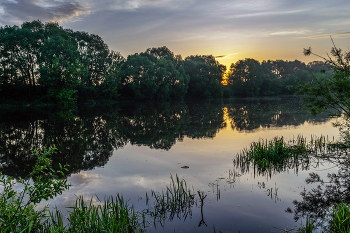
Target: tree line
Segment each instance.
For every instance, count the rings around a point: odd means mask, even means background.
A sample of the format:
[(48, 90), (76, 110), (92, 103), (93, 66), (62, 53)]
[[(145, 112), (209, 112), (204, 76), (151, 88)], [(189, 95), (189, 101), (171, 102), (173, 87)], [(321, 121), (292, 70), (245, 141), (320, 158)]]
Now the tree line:
[(325, 62), (312, 62), (308, 64), (298, 61), (271, 60), (260, 62), (253, 59), (240, 60), (233, 64), (228, 71), (225, 66), (216, 61), (213, 55), (192, 55), (183, 59), (181, 55), (176, 55), (166, 47), (150, 48), (143, 52), (130, 55), (125, 59), (120, 53), (109, 49), (107, 45), (100, 36), (70, 29), (64, 29), (57, 23), (36, 21), (26, 22), (19, 26), (7, 26), (0, 28), (0, 100), (6, 100), (51, 103), (64, 106), (81, 103), (122, 100), (158, 100), (176, 101), (190, 98), (195, 99), (206, 99), (239, 96), (252, 96), (290, 94), (296, 93), (296, 84), (298, 78), (304, 82), (311, 82), (314, 73), (329, 69)]

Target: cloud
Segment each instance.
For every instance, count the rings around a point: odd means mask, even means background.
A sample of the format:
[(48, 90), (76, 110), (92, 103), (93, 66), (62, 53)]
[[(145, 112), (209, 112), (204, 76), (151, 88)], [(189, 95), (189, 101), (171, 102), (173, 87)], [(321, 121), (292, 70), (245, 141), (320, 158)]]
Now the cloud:
[(240, 53), (233, 53), (231, 54), (223, 55), (215, 56), (216, 59), (224, 59), (231, 58)]
[(336, 38), (345, 38), (350, 37), (350, 32), (344, 32), (340, 33), (326, 33), (314, 35), (309, 36), (305, 37), (302, 38), (313, 39), (318, 39), (331, 38), (329, 37)]
[(39, 19), (43, 21), (56, 21), (60, 22), (66, 20), (75, 21), (80, 20), (79, 16), (83, 14), (89, 14), (88, 6), (87, 4), (83, 4), (75, 0), (70, 1), (66, 0), (5, 0), (0, 3), (0, 24), (4, 25), (15, 24), (20, 24), (25, 21), (30, 21), (34, 20)]
[(305, 30), (301, 29), (301, 30), (285, 31), (278, 31), (272, 32), (266, 35), (271, 36), (281, 36), (296, 35), (300, 35), (305, 34), (310, 31), (309, 30)]

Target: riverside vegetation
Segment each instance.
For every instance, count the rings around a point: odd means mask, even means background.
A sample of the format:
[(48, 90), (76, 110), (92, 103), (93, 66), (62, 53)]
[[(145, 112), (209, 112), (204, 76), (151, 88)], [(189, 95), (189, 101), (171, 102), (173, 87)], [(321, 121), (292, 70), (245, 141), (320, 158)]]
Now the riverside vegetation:
[(213, 55), (191, 55), (184, 58), (180, 55), (176, 55), (166, 47), (150, 48), (143, 52), (130, 55), (125, 58), (118, 52), (112, 51), (100, 36), (80, 31), (75, 31), (63, 28), (56, 23), (44, 23), (36, 20), (31, 22), (25, 22), (20, 26), (6, 26), (0, 28), (0, 99), (3, 106), (32, 104), (39, 105), (53, 105), (72, 108), (78, 103), (92, 105), (98, 103), (125, 100), (134, 100), (179, 101), (185, 99), (208, 99), (238, 96), (265, 96), (293, 94), (297, 91), (297, 80), (307, 83), (311, 82), (314, 74), (324, 71), (323, 76), (329, 77), (333, 74), (328, 63), (321, 61), (316, 61), (306, 64), (300, 61), (271, 60), (260, 62), (254, 59), (248, 58), (238, 61), (231, 65), (229, 69), (215, 60)]
[[(77, 197), (75, 204), (71, 207), (67, 218), (63, 217), (62, 212), (57, 209), (50, 211), (46, 205), (42, 210), (37, 210), (37, 205), (43, 199), (47, 200), (55, 197), (70, 187), (66, 179), (60, 178), (68, 169), (63, 165), (58, 171), (52, 170), (50, 158), (56, 149), (46, 150), (44, 147), (42, 155), (37, 150), (33, 152), (37, 158), (36, 166), (26, 179), (19, 178), (16, 183), (10, 176), (1, 175), (3, 190), (0, 194), (0, 206), (1, 210), (0, 219), (2, 232), (146, 232), (148, 224), (157, 222), (163, 225), (166, 219), (171, 219), (175, 216), (186, 219), (191, 213), (192, 206), (200, 204), (202, 212), (206, 195), (202, 191), (197, 191), (198, 195), (188, 187), (185, 180), (171, 177), (170, 186), (160, 193), (152, 191), (150, 195), (146, 194), (147, 209), (137, 212), (132, 208), (122, 196), (108, 197), (102, 202), (96, 196), (97, 204), (92, 199), (87, 203), (82, 196)], [(290, 165), (290, 159), (295, 166), (299, 166), (299, 159), (308, 161), (309, 157), (340, 156), (348, 152), (348, 145), (338, 142), (325, 140), (325, 137), (313, 138), (308, 143), (304, 137), (298, 136), (296, 140), (291, 140), (288, 145), (283, 138), (275, 138), (269, 142), (263, 141), (252, 143), (250, 147), (237, 156), (233, 163), (242, 169), (250, 168), (249, 164), (253, 163), (253, 167), (261, 174), (265, 172), (271, 173), (272, 170), (278, 171)], [(328, 232), (350, 232), (350, 206), (342, 202), (339, 204), (335, 204), (329, 222)], [(298, 232), (313, 232), (314, 224), (312, 217), (307, 217), (305, 226), (299, 227)], [(15, 191), (14, 187), (17, 183), (23, 186), (23, 190), (19, 192)], [(154, 198), (154, 202), (150, 204), (150, 198)]]
[[(1, 174), (0, 180), (3, 190), (0, 194), (0, 226), (1, 232), (94, 232), (145, 232), (148, 222), (146, 222), (146, 215), (153, 219), (154, 225), (157, 222), (163, 223), (166, 219), (171, 219), (176, 215), (186, 217), (191, 214), (191, 209), (193, 205), (200, 202), (203, 207), (205, 196), (202, 192), (198, 191), (199, 201), (195, 199), (196, 195), (187, 186), (185, 181), (180, 179), (177, 175), (175, 180), (171, 177), (170, 186), (166, 188), (165, 192), (159, 193), (152, 191), (150, 196), (154, 198), (154, 202), (151, 206), (149, 202), (151, 198), (146, 194), (148, 208), (140, 212), (135, 212), (133, 207), (129, 206), (126, 200), (118, 194), (115, 198), (111, 197), (106, 198), (102, 203), (97, 196), (98, 205), (93, 203), (93, 198), (87, 203), (82, 196), (78, 197), (73, 207), (69, 207), (71, 210), (67, 219), (64, 218), (61, 211), (57, 209), (50, 211), (47, 206), (40, 210), (37, 209), (37, 205), (44, 199), (46, 200), (51, 199), (65, 191), (70, 187), (66, 179), (58, 177), (64, 175), (64, 171), (68, 171), (67, 166), (60, 166), (61, 170), (55, 171), (51, 165), (51, 157), (56, 148), (46, 150), (44, 147), (42, 155), (36, 151), (34, 152), (37, 159), (37, 163), (33, 170), (26, 179), (19, 178), (14, 182), (12, 177)], [(16, 184), (23, 186), (23, 190), (19, 193), (15, 189)]]
[[(1, 92), (5, 98), (17, 95), (23, 91), (33, 98), (48, 103), (56, 102), (62, 106), (70, 106), (76, 104), (79, 99), (83, 102), (101, 100), (115, 100), (124, 97), (141, 100), (149, 99), (156, 100), (181, 99), (186, 96), (197, 97), (204, 96), (210, 98), (218, 96), (271, 94), (276, 92), (260, 92), (263, 79), (259, 75), (254, 75), (256, 68), (273, 62), (258, 63), (250, 58), (232, 65), (227, 79), (223, 80), (224, 68), (211, 56), (191, 56), (182, 61), (179, 56), (175, 56), (165, 47), (149, 49), (144, 53), (130, 56), (125, 61), (119, 53), (110, 52), (98, 36), (63, 29), (56, 24), (49, 23), (44, 25), (39, 20), (28, 23), (24, 23), (21, 28), (15, 27), (1, 28), (2, 43)], [(53, 198), (70, 187), (64, 177), (67, 168), (59, 164), (57, 171), (52, 169), (50, 156), (54, 150), (43, 149), (43, 153), (34, 152), (38, 160), (33, 170), (26, 179), (18, 178), (17, 183), (24, 187), (21, 192), (15, 191), (16, 182), (10, 176), (1, 175), (3, 190), (0, 197), (1, 211), (1, 228), (6, 232), (144, 232), (149, 221), (145, 221), (147, 214), (155, 221), (161, 222), (176, 215), (186, 217), (195, 203), (204, 204), (205, 195), (202, 191), (197, 191), (199, 199), (195, 200), (196, 194), (188, 188), (185, 181), (171, 178), (171, 185), (162, 193), (151, 192), (155, 200), (153, 206), (141, 212), (135, 212), (121, 196), (107, 198), (104, 202), (93, 206), (92, 200), (87, 204), (82, 197), (78, 197), (69, 214), (67, 225), (59, 210), (49, 211), (47, 206), (42, 210), (37, 210), (35, 206), (43, 200)], [(309, 143), (302, 137), (298, 137), (294, 144), (287, 145), (283, 138), (253, 143), (250, 148), (238, 155), (233, 164), (246, 169), (253, 166), (257, 174), (266, 174), (300, 164), (307, 164), (310, 158), (328, 157), (337, 159), (341, 155), (346, 161), (349, 137), (342, 143), (329, 142), (322, 137)], [(324, 70), (323, 74), (312, 83), (300, 84), (298, 94), (305, 95), (306, 106), (315, 114), (333, 108), (336, 114), (349, 114), (349, 69), (350, 53), (344, 53), (334, 46), (331, 52), (335, 59), (325, 59), (325, 63), (319, 63), (322, 67), (331, 68), (330, 72)], [(350, 211), (347, 202), (347, 173), (342, 172), (337, 176), (330, 176), (330, 181), (340, 186), (337, 196), (330, 192), (314, 189), (310, 193), (302, 192), (303, 202), (295, 202), (296, 208), (295, 214), (312, 211), (310, 203), (319, 196), (312, 193), (328, 195), (322, 210), (316, 209), (323, 216), (332, 207), (328, 226), (325, 230), (332, 232), (349, 232)], [(104, 48), (100, 50), (103, 64), (110, 64), (98, 71), (96, 63), (90, 67), (89, 59), (93, 60), (96, 51), (89, 51), (88, 40)], [(306, 216), (306, 225), (297, 230), (303, 232), (312, 232), (316, 223), (315, 216)], [(316, 182), (325, 183), (315, 174), (310, 174), (310, 178), (307, 182)], [(348, 169), (349, 162), (343, 162), (343, 170)], [(312, 54), (311, 49), (306, 49), (305, 55)], [(220, 85), (225, 81), (230, 90)], [(203, 69), (205, 74), (209, 79), (203, 79), (202, 73)], [(335, 190), (335, 186), (328, 186), (331, 192)], [(178, 79), (168, 80), (174, 74)], [(255, 68), (248, 72), (249, 67), (247, 63)], [(343, 131), (344, 136), (349, 136), (348, 131)], [(210, 86), (211, 90), (206, 90), (204, 86)], [(293, 90), (292, 85), (285, 88)], [(155, 77), (160, 77), (157, 83)], [(17, 51), (18, 47), (24, 50)], [(149, 200), (148, 193), (145, 198)], [(170, 81), (164, 84), (164, 80)]]

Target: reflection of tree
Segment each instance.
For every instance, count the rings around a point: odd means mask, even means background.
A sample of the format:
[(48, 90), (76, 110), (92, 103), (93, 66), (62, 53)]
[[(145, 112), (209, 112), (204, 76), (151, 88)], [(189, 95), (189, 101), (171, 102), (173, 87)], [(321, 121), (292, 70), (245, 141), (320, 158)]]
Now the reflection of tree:
[(2, 166), (1, 170), (6, 174), (16, 177), (26, 177), (32, 169), (36, 158), (32, 155), (31, 151), (36, 148), (46, 147), (49, 148), (56, 146), (59, 152), (53, 156), (54, 166), (58, 166), (58, 163), (70, 165), (69, 172), (74, 173), (79, 171), (92, 169), (97, 166), (102, 166), (106, 164), (113, 150), (125, 145), (127, 140), (119, 135), (117, 129), (117, 124), (112, 124), (113, 120), (118, 119), (118, 114), (106, 115), (102, 117), (79, 118), (69, 114), (70, 118), (61, 118), (56, 115), (63, 115), (57, 112), (51, 115), (42, 115), (40, 119), (24, 121), (25, 117), (19, 121), (5, 123), (1, 126), (0, 145), (0, 159)]
[(214, 138), (219, 131), (220, 130), (226, 127), (226, 122), (224, 121), (223, 106), (222, 102), (217, 102), (209, 102), (205, 105), (201, 104), (188, 104), (189, 108), (190, 118), (191, 119), (190, 124), (187, 125), (185, 135), (193, 139), (206, 138)]
[(231, 127), (239, 131), (247, 131), (257, 129), (261, 127), (266, 128), (288, 126), (288, 125), (295, 126), (305, 123), (307, 121), (315, 120), (319, 122), (322, 122), (328, 119), (326, 115), (320, 115), (316, 117), (313, 117), (308, 113), (302, 110), (302, 103), (296, 98), (266, 98), (258, 99), (254, 98), (252, 99), (237, 99), (231, 102), (228, 107), (228, 114), (231, 121)]
[[(24, 177), (30, 172), (35, 160), (30, 152), (36, 148), (57, 146), (59, 152), (55, 154), (53, 167), (58, 166), (58, 163), (71, 165), (70, 172), (92, 169), (97, 166), (102, 166), (106, 164), (113, 150), (124, 146), (129, 142), (133, 145), (141, 145), (156, 149), (168, 150), (178, 141), (182, 141), (185, 136), (193, 139), (214, 138), (219, 131), (226, 127), (226, 120), (231, 121), (231, 126), (238, 130), (253, 130), (261, 127), (292, 125), (297, 125), (310, 120), (311, 116), (300, 111), (301, 103), (294, 98), (287, 101), (273, 98), (272, 99), (254, 100), (235, 99), (226, 103), (219, 100), (200, 103), (167, 103), (153, 102), (127, 103), (114, 106), (76, 109), (63, 111), (48, 109), (13, 111), (6, 114), (3, 110), (0, 114), (0, 160), (2, 164), (1, 170), (8, 174), (16, 177), (20, 176)], [(316, 120), (323, 121), (327, 118), (321, 117)]]
[[(349, 135), (350, 124), (349, 117), (343, 115), (343, 118), (339, 118), (335, 126), (339, 127), (340, 134), (343, 140), (343, 143), (335, 143), (327, 145), (327, 152), (324, 159), (339, 168), (338, 173), (327, 173), (327, 180), (322, 179), (319, 174), (314, 173), (310, 173), (306, 181), (307, 184), (317, 184), (317, 187), (312, 189), (309, 191), (304, 190), (301, 194), (302, 200), (300, 201), (295, 200), (293, 203), (295, 205), (294, 214), (295, 221), (299, 219), (299, 218), (312, 217), (316, 223), (320, 226), (328, 224), (325, 221), (329, 212), (334, 205), (341, 202), (350, 203), (350, 158), (348, 157), (349, 139), (350, 139)], [(286, 211), (293, 212), (289, 207)]]
[[(322, 179), (318, 174), (314, 173), (310, 173), (308, 178), (306, 180), (306, 184), (318, 184), (318, 186), (308, 191), (306, 190), (302, 191), (301, 194), (302, 200), (300, 201), (295, 200), (293, 203), (295, 205), (294, 212), (294, 218), (297, 222), (298, 218), (312, 217), (319, 227), (326, 224), (325, 220), (331, 209), (333, 205), (342, 201), (346, 203), (350, 203), (350, 159), (347, 158), (339, 160), (335, 161), (339, 169), (337, 173), (331, 173), (327, 174), (327, 180)], [(289, 207), (286, 211), (293, 212)]]
[(170, 105), (166, 103), (159, 104), (155, 103), (149, 103), (140, 105), (124, 106), (126, 109), (122, 111), (120, 122), (123, 135), (130, 140), (131, 144), (148, 146), (155, 149), (163, 149), (168, 150), (178, 141), (182, 141), (185, 136), (198, 139), (201, 138), (214, 138), (219, 129), (225, 127), (223, 116), (222, 106), (209, 102), (205, 104), (180, 104)]
[(169, 150), (176, 142), (176, 140), (182, 140), (184, 136), (183, 133), (183, 128), (189, 123), (188, 109), (186, 105), (177, 105), (171, 106), (166, 103), (159, 104), (150, 102), (146, 104), (135, 104), (124, 106), (121, 112), (121, 116), (117, 123), (120, 125), (121, 134), (128, 138), (131, 144), (148, 146), (155, 149), (162, 149)]

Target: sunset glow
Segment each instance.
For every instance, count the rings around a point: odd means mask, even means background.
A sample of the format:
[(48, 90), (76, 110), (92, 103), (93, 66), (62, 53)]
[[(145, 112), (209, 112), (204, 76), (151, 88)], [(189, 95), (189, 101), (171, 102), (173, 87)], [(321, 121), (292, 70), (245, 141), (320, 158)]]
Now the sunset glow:
[(349, 16), (345, 10), (349, 8), (350, 2), (344, 1), (281, 1), (277, 0), (267, 1), (230, 1), (222, 0), (214, 1), (204, 0), (181, 1), (177, 0), (163, 1), (138, 0), (126, 1), (120, 0), (112, 1), (108, 0), (98, 1), (94, 0), (84, 1), (75, 0), (69, 1), (5, 0), (0, 3), (0, 25), (20, 25), (25, 21), (39, 19), (44, 22), (49, 21), (58, 21), (63, 27), (100, 35), (113, 50), (121, 52), (123, 56), (144, 51), (150, 47), (166, 46), (176, 54), (180, 54), (184, 57), (197, 54), (216, 56), (218, 61), (229, 68), (230, 64), (245, 58), (253, 58), (260, 61), (269, 59), (300, 60), (307, 62), (317, 59), (313, 57), (303, 57), (302, 49), (311, 46), (318, 54), (324, 54), (329, 51), (332, 46), (329, 36), (332, 35), (338, 47), (347, 48), (349, 39)]

